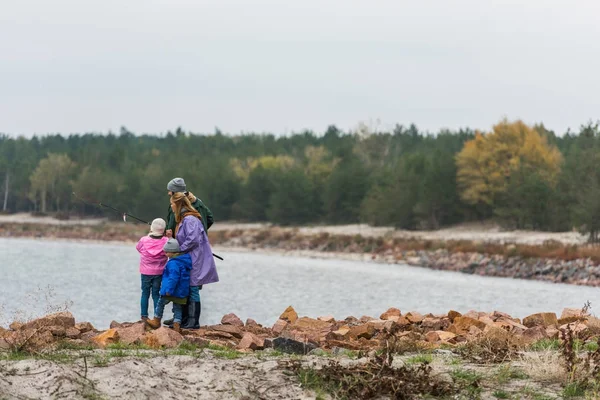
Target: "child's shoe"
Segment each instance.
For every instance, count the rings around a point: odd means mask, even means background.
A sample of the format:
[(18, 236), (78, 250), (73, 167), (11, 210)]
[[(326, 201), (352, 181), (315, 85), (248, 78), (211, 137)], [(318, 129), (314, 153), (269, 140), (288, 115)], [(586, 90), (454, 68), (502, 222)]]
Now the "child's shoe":
[(152, 328), (152, 329), (156, 329), (160, 328), (161, 324), (161, 319), (156, 317), (152, 318), (154, 319), (150, 319), (146, 320), (146, 324)]
[(181, 333), (181, 328), (180, 323), (174, 322), (173, 325), (173, 330), (178, 333)]

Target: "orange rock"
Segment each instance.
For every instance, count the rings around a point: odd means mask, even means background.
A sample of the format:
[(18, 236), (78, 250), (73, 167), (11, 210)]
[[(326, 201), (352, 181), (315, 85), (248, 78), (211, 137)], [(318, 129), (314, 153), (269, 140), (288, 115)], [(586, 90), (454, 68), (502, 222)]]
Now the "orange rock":
[(513, 317), (506, 313), (498, 311), (494, 311), (491, 315), (492, 319), (495, 321), (499, 319), (499, 318), (503, 318), (515, 321), (516, 323), (518, 319)]
[(533, 343), (539, 341), (539, 340), (547, 338), (546, 328), (545, 327), (541, 325), (537, 325), (529, 328), (524, 331), (522, 335), (523, 339), (528, 343)]
[(289, 325), (288, 329), (290, 332), (290, 338), (294, 338), (296, 340), (308, 340), (319, 343), (326, 338), (331, 331), (333, 324), (329, 322), (321, 321), (317, 319), (313, 319), (308, 317), (303, 317), (298, 319), (295, 323)]
[(427, 333), (425, 336), (426, 341), (433, 343), (440, 341), (440, 337), (436, 331), (429, 331), (431, 332), (427, 332)]
[(279, 319), (287, 321), (291, 323), (294, 323), (298, 318), (298, 316), (296, 312), (292, 306), (290, 306), (286, 308), (286, 310), (280, 315)]
[(372, 325), (367, 324), (363, 324), (351, 328), (349, 333), (348, 334), (349, 337), (356, 338), (362, 338), (371, 339), (371, 337), (375, 334), (376, 330), (375, 329)]
[(450, 310), (447, 315), (451, 322), (454, 322), (454, 319), (457, 317), (461, 317), (462, 315), (462, 314), (456, 311), (452, 310)]
[(483, 333), (485, 337), (492, 339), (509, 340), (511, 337), (511, 335), (507, 330), (497, 326), (489, 326), (489, 325), (485, 328)]
[(423, 321), (424, 317), (423, 315), (415, 311), (411, 311), (405, 315), (405, 317), (409, 322), (414, 323), (418, 323), (422, 321)]
[(102, 348), (106, 347), (109, 344), (117, 343), (119, 340), (119, 335), (116, 329), (110, 329), (103, 332), (92, 338), (92, 341)]
[(564, 308), (561, 315), (561, 319), (565, 318), (574, 317), (585, 317), (590, 314), (584, 313), (582, 309), (568, 308)]
[(476, 326), (472, 325), (473, 326), (469, 326), (468, 333), (468, 335), (476, 337), (482, 335), (484, 330)]
[(513, 320), (508, 319), (500, 318), (494, 324), (502, 328), (505, 328), (512, 333), (517, 334), (521, 334), (527, 329), (529, 329), (527, 327)]
[(328, 316), (321, 316), (317, 318), (319, 321), (328, 322), (335, 322), (335, 320), (334, 316), (330, 315), (326, 315)]
[(260, 326), (254, 319), (248, 318), (246, 321), (245, 326), (248, 327), (260, 327)]
[(575, 316), (569, 316), (571, 317), (559, 318), (557, 321), (557, 326), (560, 326), (568, 324), (574, 322), (581, 321), (585, 321), (587, 317)]
[(75, 327), (75, 320), (73, 316), (70, 312), (59, 312), (42, 317), (31, 321), (22, 326), (20, 329), (37, 329), (45, 327), (58, 326), (63, 327), (66, 331), (66, 328)]
[(65, 336), (70, 339), (78, 339), (81, 333), (79, 330), (74, 327), (70, 327), (72, 328), (67, 328), (65, 332)]
[(448, 331), (458, 335), (468, 332), (470, 327), (473, 326), (477, 327), (479, 330), (483, 331), (487, 325), (485, 323), (475, 319), (465, 316), (455, 318), (453, 323), (448, 329)]
[(558, 329), (553, 327), (549, 327), (545, 329), (546, 333), (546, 337), (550, 339), (558, 339), (559, 337), (559, 333), (560, 333)]
[(94, 331), (95, 329), (93, 325), (91, 323), (87, 322), (83, 322), (75, 324), (75, 328), (77, 328), (81, 333), (85, 333), (90, 331)]
[(545, 328), (551, 326), (556, 326), (558, 323), (557, 318), (555, 313), (538, 313), (525, 317), (523, 320), (523, 325), (529, 328), (536, 326), (541, 326)]
[(425, 317), (421, 323), (421, 327), (426, 331), (432, 331), (443, 330), (443, 328), (448, 326), (450, 325), (448, 319), (443, 320), (438, 318), (432, 317)]
[(53, 336), (60, 337), (64, 337), (66, 333), (66, 328), (62, 326), (50, 326), (45, 328), (43, 328), (51, 332)]
[(145, 337), (145, 344), (157, 348), (163, 347), (168, 348), (173, 348), (178, 346), (183, 340), (183, 336), (177, 332), (172, 329), (163, 326), (153, 331), (148, 333)]
[(240, 318), (236, 315), (232, 313), (223, 316), (221, 322), (222, 325), (231, 325), (235, 326), (240, 327), (240, 328), (244, 326), (244, 324)]
[(136, 343), (141, 343), (146, 332), (146, 327), (144, 322), (139, 322), (126, 327), (113, 328), (117, 331), (119, 338), (119, 342), (123, 343), (128, 345)]
[(389, 322), (386, 320), (378, 319), (374, 319), (368, 322), (368, 324), (372, 325), (376, 330), (380, 331), (384, 330), (385, 324)]
[(228, 333), (234, 337), (242, 339), (241, 338), (243, 337), (243, 333), (241, 329), (237, 326), (231, 325), (214, 325), (208, 327), (209, 330)]
[(251, 333), (246, 332), (237, 347), (238, 349), (243, 350), (260, 350), (264, 348), (264, 340), (255, 335)]
[(391, 318), (389, 317), (399, 317), (401, 316), (401, 312), (399, 309), (395, 308), (389, 308), (387, 311), (382, 314), (381, 313), (380, 319), (383, 320), (387, 320)]
[(559, 330), (566, 330), (568, 326), (576, 337), (589, 330), (589, 328), (582, 322), (571, 322), (573, 323), (566, 324), (559, 327)]
[(283, 331), (288, 325), (288, 322), (282, 319), (280, 319), (276, 321), (277, 322), (273, 325), (272, 329), (275, 334), (280, 335)]
[(311, 330), (318, 329), (329, 328), (333, 325), (331, 323), (320, 320), (307, 317), (303, 317), (298, 319), (290, 325), (291, 328), (305, 330)]
[(588, 316), (590, 317), (587, 317), (585, 322), (584, 323), (590, 328), (592, 328), (596, 330), (596, 331), (600, 330), (600, 319), (593, 316)]
[(441, 341), (448, 341), (453, 339), (457, 337), (456, 336), (455, 334), (451, 332), (441, 331), (435, 331), (435, 333), (437, 333)]
[(486, 315), (486, 316), (479, 317), (479, 319), (478, 320), (486, 324), (487, 325), (494, 325), (494, 322), (492, 318)]
[(407, 332), (402, 332), (396, 335), (397, 337), (401, 339), (414, 341), (422, 339), (422, 335), (417, 332), (411, 331), (405, 331)]
[(9, 325), (9, 328), (14, 331), (20, 330), (25, 324), (21, 322), (15, 321)]
[(341, 326), (338, 330), (331, 332), (327, 335), (327, 339), (338, 340), (344, 340), (348, 335), (350, 331), (350, 327), (346, 326)]
[(9, 332), (9, 335), (4, 337), (4, 341), (12, 348), (19, 348), (25, 351), (37, 352), (47, 348), (47, 347), (56, 342), (56, 339), (49, 330), (43, 329), (20, 329), (22, 330)]
[(481, 317), (487, 315), (485, 312), (481, 312), (473, 310), (470, 310), (462, 316), (467, 317), (478, 320), (480, 316)]
[(332, 347), (336, 347), (348, 349), (353, 350), (360, 350), (362, 346), (358, 342), (350, 340), (336, 340), (332, 339), (327, 341), (327, 347), (332, 348)]

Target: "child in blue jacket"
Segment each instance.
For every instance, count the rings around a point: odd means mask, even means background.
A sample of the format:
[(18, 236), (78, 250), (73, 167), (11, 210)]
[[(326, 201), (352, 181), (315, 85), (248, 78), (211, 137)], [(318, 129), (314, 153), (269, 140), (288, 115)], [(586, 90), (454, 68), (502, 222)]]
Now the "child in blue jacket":
[(190, 272), (192, 268), (192, 261), (189, 254), (181, 254), (178, 241), (172, 238), (164, 245), (163, 249), (166, 255), (169, 259), (163, 272), (160, 293), (160, 298), (155, 308), (154, 315), (154, 319), (146, 321), (151, 328), (156, 329), (160, 327), (163, 314), (164, 308), (168, 303), (172, 302), (174, 318), (173, 329), (179, 333), (182, 316), (182, 308), (186, 304), (189, 293), (190, 279)]

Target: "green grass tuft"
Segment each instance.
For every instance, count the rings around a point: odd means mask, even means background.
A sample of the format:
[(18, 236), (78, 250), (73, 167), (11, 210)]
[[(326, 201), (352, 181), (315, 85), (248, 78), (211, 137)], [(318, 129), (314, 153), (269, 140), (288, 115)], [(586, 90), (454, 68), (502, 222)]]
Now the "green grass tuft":
[(557, 339), (542, 339), (530, 345), (529, 349), (533, 351), (559, 350), (560, 346), (560, 341)]
[(407, 364), (414, 364), (431, 363), (433, 360), (433, 356), (430, 354), (419, 354), (417, 355), (409, 358), (405, 360), (406, 365)]

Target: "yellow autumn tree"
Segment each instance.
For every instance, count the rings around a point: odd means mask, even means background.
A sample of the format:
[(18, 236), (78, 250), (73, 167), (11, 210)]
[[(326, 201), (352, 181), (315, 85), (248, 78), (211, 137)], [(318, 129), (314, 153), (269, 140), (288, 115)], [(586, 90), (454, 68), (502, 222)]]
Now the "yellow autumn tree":
[(492, 205), (496, 196), (506, 191), (509, 179), (512, 173), (523, 167), (537, 172), (541, 178), (550, 184), (554, 184), (560, 169), (562, 158), (558, 149), (548, 144), (545, 137), (541, 136), (537, 131), (520, 120), (512, 122), (505, 119), (493, 127), (493, 132), (487, 134), (477, 133), (475, 138), (465, 143), (460, 153), (456, 156), (457, 172), (457, 178), (462, 200), (470, 204), (479, 204)]
[(285, 170), (294, 166), (295, 161), (292, 157), (285, 155), (278, 155), (276, 156), (264, 156), (257, 158), (250, 157), (245, 159), (239, 159), (235, 158), (230, 160), (230, 165), (236, 176), (240, 178), (245, 182), (248, 178), (251, 172), (258, 167), (270, 170)]

